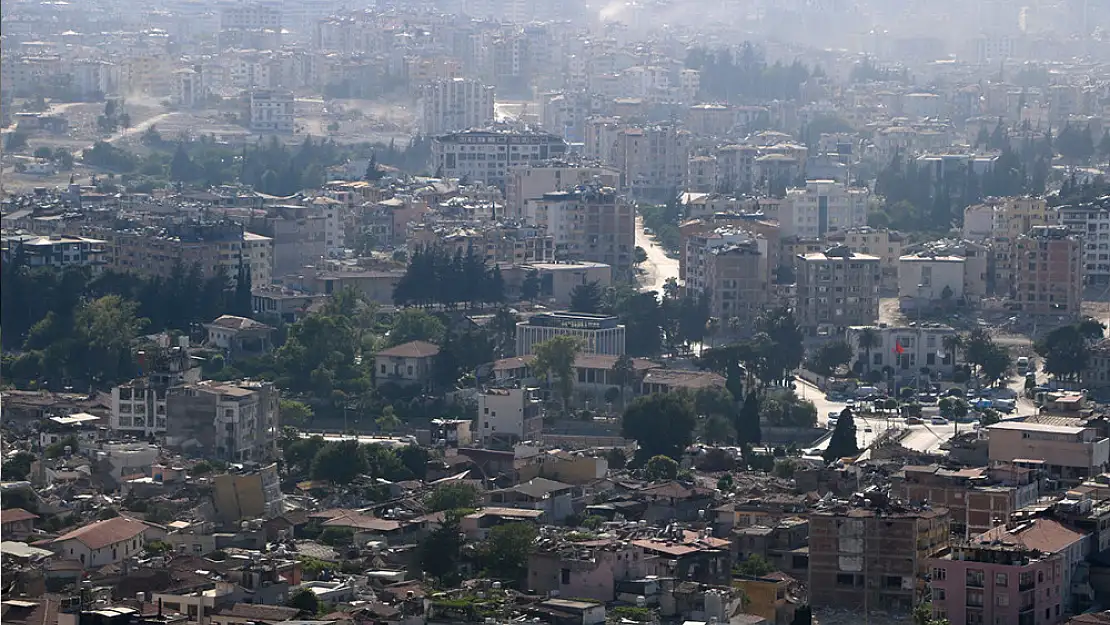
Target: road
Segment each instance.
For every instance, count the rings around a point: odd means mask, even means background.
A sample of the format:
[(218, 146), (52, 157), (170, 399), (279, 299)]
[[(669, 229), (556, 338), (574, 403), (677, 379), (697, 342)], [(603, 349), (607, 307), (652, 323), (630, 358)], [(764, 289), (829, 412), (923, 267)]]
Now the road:
[(667, 256), (664, 248), (657, 243), (655, 239), (645, 234), (642, 218), (638, 214), (636, 218), (635, 244), (644, 249), (647, 254), (647, 260), (638, 267), (644, 272), (640, 276), (641, 291), (656, 291), (661, 298), (663, 291), (663, 287), (668, 278), (679, 278), (679, 261)]

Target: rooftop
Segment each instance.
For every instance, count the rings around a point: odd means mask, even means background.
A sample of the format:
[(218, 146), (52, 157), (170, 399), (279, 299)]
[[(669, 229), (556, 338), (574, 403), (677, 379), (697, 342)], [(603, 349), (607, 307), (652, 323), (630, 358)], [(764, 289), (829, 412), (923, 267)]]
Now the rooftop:
[(392, 357), (399, 358), (420, 358), (433, 357), (439, 354), (440, 349), (437, 345), (423, 341), (413, 341), (385, 349), (377, 352), (376, 356)]
[(53, 545), (71, 540), (76, 540), (92, 550), (99, 549), (128, 540), (135, 538), (145, 532), (149, 527), (146, 523), (129, 517), (121, 516), (95, 522), (67, 533), (53, 540)]

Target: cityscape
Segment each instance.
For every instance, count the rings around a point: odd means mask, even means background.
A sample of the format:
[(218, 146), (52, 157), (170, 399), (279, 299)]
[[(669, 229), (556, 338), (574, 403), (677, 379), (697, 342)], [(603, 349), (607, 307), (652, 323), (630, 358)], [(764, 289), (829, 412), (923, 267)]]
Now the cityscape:
[(1110, 2), (1103, 0), (610, 0), (0, 0), (0, 623), (25, 625), (1110, 625)]

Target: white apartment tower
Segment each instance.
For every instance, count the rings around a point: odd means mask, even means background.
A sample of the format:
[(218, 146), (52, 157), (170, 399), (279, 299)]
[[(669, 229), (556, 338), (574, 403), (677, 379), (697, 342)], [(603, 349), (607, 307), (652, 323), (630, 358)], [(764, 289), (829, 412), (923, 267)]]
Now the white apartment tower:
[(494, 87), (485, 85), (477, 81), (460, 78), (436, 81), (425, 85), (421, 88), (418, 105), (422, 131), (427, 134), (439, 134), (458, 131), (486, 125), (494, 120)]
[(832, 180), (808, 180), (804, 188), (787, 189), (787, 198), (780, 210), (780, 220), (783, 236), (797, 236), (805, 238), (821, 238), (828, 233), (866, 225), (869, 194), (867, 188), (850, 188), (843, 184)]

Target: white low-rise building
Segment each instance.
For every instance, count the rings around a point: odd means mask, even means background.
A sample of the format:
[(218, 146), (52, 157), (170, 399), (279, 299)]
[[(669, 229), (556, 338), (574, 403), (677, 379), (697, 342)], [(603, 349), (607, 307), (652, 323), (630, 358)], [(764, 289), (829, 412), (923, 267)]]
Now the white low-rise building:
[[(847, 329), (846, 340), (853, 350), (852, 368), (860, 372), (881, 371), (887, 367), (893, 367), (895, 376), (917, 375), (923, 367), (933, 372), (951, 374), (954, 364), (953, 355), (944, 348), (945, 337), (956, 335), (956, 330), (949, 326), (941, 324), (924, 323), (911, 326), (890, 327), (884, 324), (869, 326), (852, 326)], [(875, 343), (869, 350), (861, 346), (860, 336), (868, 332), (875, 336)]]
[(496, 439), (509, 443), (537, 439), (542, 432), (543, 411), (542, 402), (538, 397), (535, 389), (523, 388), (489, 388), (478, 394), (478, 436), (485, 446)]

